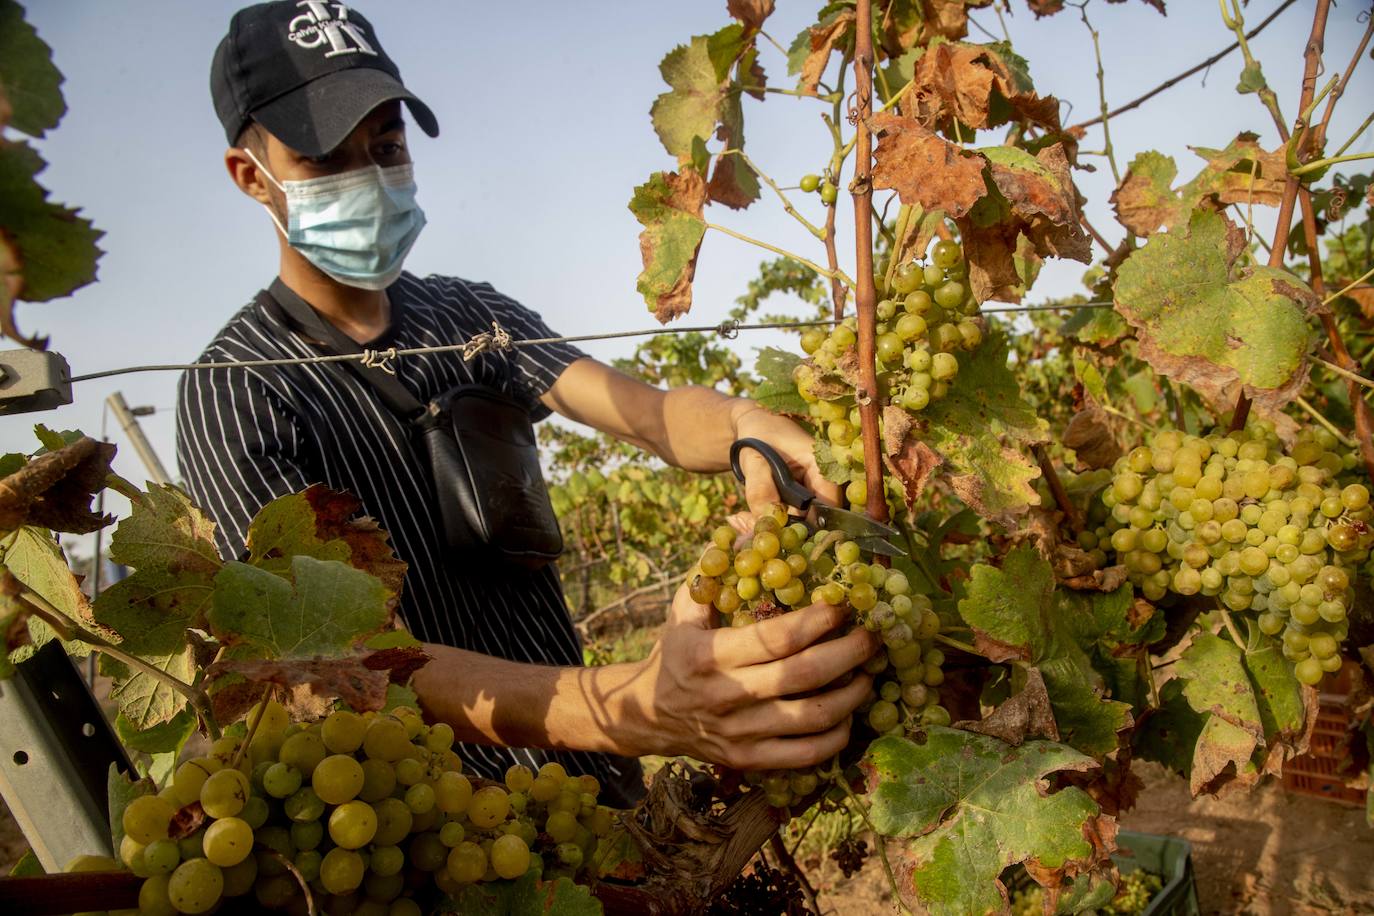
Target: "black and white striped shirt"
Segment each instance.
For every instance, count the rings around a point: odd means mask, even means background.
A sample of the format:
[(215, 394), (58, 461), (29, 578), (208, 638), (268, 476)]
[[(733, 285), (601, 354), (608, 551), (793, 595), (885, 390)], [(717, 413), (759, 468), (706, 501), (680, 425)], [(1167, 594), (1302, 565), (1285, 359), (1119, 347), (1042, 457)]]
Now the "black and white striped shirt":
[[(372, 387), (341, 363), (187, 371), (179, 384), (176, 455), (191, 494), (216, 523), (218, 547), (225, 557), (242, 556), (249, 521), (268, 501), (318, 483), (354, 494), (390, 535), (397, 554), (409, 564), (399, 610), (417, 638), (522, 662), (559, 665), (582, 664), (581, 645), (569, 618), (555, 567), (551, 563), (535, 571), (463, 570), (448, 557), (428, 464), (403, 421), (390, 412)], [(536, 314), (485, 284), (432, 275), (422, 279), (405, 272), (389, 289), (391, 329), (367, 347), (400, 349), (461, 343), (499, 322), (516, 340), (555, 336)], [(423, 403), (459, 384), (484, 384), (524, 403), (538, 420), (549, 413), (537, 400), (582, 352), (564, 343), (484, 353), (467, 362), (454, 352), (406, 357), (393, 362), (397, 378)], [(307, 357), (322, 353), (274, 311), (252, 301), (231, 319), (199, 359), (214, 362)], [(466, 745), (459, 752), (478, 774), (498, 778), (510, 764), (558, 759), (572, 771), (596, 774), (616, 803), (615, 785), (636, 784), (638, 764), (600, 755)], [(463, 284), (475, 295), (459, 296)]]

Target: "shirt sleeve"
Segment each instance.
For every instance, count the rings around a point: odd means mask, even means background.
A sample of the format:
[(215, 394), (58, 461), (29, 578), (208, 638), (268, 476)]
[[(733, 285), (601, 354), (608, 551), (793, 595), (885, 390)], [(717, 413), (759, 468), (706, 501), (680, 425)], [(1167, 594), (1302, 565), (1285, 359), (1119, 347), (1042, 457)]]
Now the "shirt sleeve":
[(245, 555), (248, 526), (260, 508), (274, 499), (305, 489), (312, 481), (302, 464), (302, 430), (291, 410), (257, 377), (243, 368), (186, 371), (179, 383), (176, 436), (178, 464), (190, 494), (215, 523), (216, 545), (225, 559), (236, 559)]
[[(547, 343), (513, 348), (509, 355), (515, 394), (525, 401), (535, 421), (548, 417), (550, 411), (538, 401), (553, 385), (568, 365), (588, 355), (570, 343)], [(533, 340), (560, 336), (545, 324), (540, 315), (507, 296), (498, 292), (487, 282), (471, 282), (467, 285), (490, 311), (493, 317), (515, 340)]]

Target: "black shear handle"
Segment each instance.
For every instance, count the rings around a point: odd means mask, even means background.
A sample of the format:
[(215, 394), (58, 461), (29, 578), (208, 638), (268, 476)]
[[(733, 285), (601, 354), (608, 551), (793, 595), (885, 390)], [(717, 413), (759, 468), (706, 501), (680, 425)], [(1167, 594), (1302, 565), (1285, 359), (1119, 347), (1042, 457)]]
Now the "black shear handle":
[(815, 498), (815, 494), (794, 480), (787, 462), (773, 447), (762, 441), (754, 438), (743, 438), (735, 441), (731, 446), (730, 455), (731, 468), (738, 481), (743, 482), (745, 478), (740, 463), (740, 453), (745, 449), (752, 449), (759, 453), (770, 465), (773, 481), (784, 503), (805, 513)]

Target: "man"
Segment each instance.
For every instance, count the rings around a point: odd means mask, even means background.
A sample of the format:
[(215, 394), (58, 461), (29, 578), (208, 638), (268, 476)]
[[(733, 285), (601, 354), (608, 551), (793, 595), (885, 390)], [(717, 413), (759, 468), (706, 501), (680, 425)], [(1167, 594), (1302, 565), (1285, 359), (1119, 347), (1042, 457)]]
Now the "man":
[[(830, 639), (843, 614), (823, 604), (745, 629), (712, 629), (712, 613), (680, 591), (659, 643), (645, 662), (585, 670), (553, 565), (523, 572), (492, 564), (478, 570), (456, 563), (445, 542), (430, 466), (409, 428), (354, 367), (337, 362), (190, 371), (180, 382), (177, 455), (193, 495), (212, 514), (223, 554), (240, 556), (251, 516), (270, 500), (318, 482), (356, 494), (410, 565), (400, 609), (406, 625), (436, 656), (414, 683), (431, 716), (453, 723), (468, 763), (481, 775), (498, 776), (512, 763), (553, 759), (602, 779), (613, 802), (635, 795), (639, 770), (630, 757), (675, 753), (746, 768), (795, 767), (824, 760), (847, 742), (849, 714), (870, 690), (862, 673), (837, 689), (825, 688), (867, 660), (877, 644), (864, 630)], [(401, 263), (425, 221), (416, 201), (402, 106), (430, 137), (439, 131), (433, 113), (407, 89), (365, 17), (343, 4), (287, 0), (248, 7), (235, 15), (212, 63), (211, 92), (229, 144), (224, 161), (234, 184), (266, 210), (280, 246), (278, 299), (298, 297), (317, 320), (369, 350), (461, 343), (497, 323), (518, 339), (554, 337), (537, 315), (483, 283), (401, 272)], [(748, 435), (772, 442), (811, 487), (836, 495), (817, 471), (805, 432), (749, 402), (697, 387), (661, 391), (622, 375), (565, 344), (483, 353), (468, 362), (453, 352), (396, 359), (394, 377), (423, 404), (458, 384), (479, 383), (517, 400), (537, 419), (552, 411), (641, 446), (677, 466), (707, 472), (723, 470), (732, 440)], [(279, 303), (260, 297), (234, 315), (201, 359), (202, 363), (312, 357), (327, 351)], [(778, 498), (766, 466), (754, 452), (746, 452), (746, 501), (759, 510)]]

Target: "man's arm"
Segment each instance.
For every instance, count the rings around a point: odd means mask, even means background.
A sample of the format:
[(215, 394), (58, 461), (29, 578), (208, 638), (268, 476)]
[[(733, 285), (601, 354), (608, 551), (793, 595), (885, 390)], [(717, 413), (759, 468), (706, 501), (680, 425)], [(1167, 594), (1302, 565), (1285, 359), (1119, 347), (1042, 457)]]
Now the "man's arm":
[[(796, 478), (830, 503), (839, 502), (839, 489), (821, 475), (814, 458), (812, 437), (790, 420), (775, 415), (748, 399), (728, 397), (710, 389), (694, 386), (663, 390), (643, 383), (597, 361), (583, 357), (567, 367), (541, 399), (546, 406), (564, 416), (651, 451), (670, 464), (693, 471), (714, 472), (729, 468), (729, 447), (736, 438), (753, 437), (767, 441), (785, 457)], [(779, 500), (766, 460), (750, 449), (741, 453), (741, 465), (746, 477), (745, 496), (750, 508), (758, 512)]]
[(415, 674), (413, 685), (425, 709), (434, 719), (451, 723), (459, 740), (503, 745), (551, 747), (635, 756), (680, 754), (741, 769), (790, 769), (816, 764), (834, 755), (849, 741), (849, 716), (872, 691), (871, 678), (861, 672), (846, 684), (812, 696), (788, 699), (827, 687), (862, 664), (880, 644), (874, 635), (860, 628), (835, 639), (826, 638), (846, 620), (844, 610), (819, 604), (745, 628), (711, 629), (710, 608), (691, 601), (684, 588), (678, 592), (667, 624), (650, 657), (641, 662), (586, 668), (527, 665), (442, 646), (427, 646), (435, 660)]

